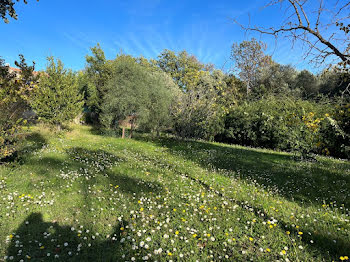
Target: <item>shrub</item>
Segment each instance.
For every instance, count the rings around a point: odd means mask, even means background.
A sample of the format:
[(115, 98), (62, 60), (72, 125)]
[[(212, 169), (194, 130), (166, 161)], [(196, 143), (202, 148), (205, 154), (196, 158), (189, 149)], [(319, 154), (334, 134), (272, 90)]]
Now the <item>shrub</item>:
[(15, 153), (22, 138), (21, 132), (26, 122), (23, 118), (23, 114), (28, 108), (27, 98), (35, 81), (35, 77), (33, 76), (34, 66), (28, 66), (25, 61), (24, 57), (20, 54), (20, 62), (16, 62), (16, 64), (21, 70), (20, 77), (14, 74), (9, 72), (9, 67), (5, 65), (4, 60), (0, 59), (0, 160), (10, 156)]
[[(327, 114), (332, 114), (333, 109), (328, 102), (319, 101), (318, 103), (287, 97), (276, 97), (273, 96), (255, 101), (247, 101), (235, 108), (227, 117), (225, 121), (225, 131), (221, 138), (228, 142), (251, 146), (298, 152), (304, 157), (308, 155), (312, 152), (317, 153), (329, 154), (326, 149), (321, 145), (325, 144), (325, 131), (327, 126), (331, 123), (331, 119), (323, 116)], [(332, 145), (327, 141), (327, 145)], [(337, 122), (334, 120), (333, 125)]]

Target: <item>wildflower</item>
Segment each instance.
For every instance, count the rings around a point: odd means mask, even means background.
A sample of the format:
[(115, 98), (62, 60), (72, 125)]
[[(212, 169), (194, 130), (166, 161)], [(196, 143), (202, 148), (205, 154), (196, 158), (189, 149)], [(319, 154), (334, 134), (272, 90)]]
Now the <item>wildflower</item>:
[(266, 252), (271, 252), (271, 249), (270, 248), (266, 248)]
[(249, 241), (253, 241), (254, 239), (251, 237), (249, 237)]
[(341, 256), (340, 259), (341, 260), (343, 261), (348, 260), (348, 256)]
[(176, 231), (175, 234), (178, 235), (179, 233), (179, 231)]
[(290, 235), (290, 231), (286, 231), (286, 234), (289, 235)]
[(299, 235), (303, 235), (303, 232), (299, 231), (298, 233)]
[(285, 249), (284, 251), (283, 249), (280, 253), (281, 255), (285, 255), (286, 253)]

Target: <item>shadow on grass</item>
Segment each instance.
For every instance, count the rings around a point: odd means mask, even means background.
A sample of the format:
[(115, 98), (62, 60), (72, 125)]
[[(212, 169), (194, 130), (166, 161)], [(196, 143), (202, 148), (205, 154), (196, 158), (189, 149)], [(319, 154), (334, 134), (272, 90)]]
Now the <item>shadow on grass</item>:
[[(165, 147), (169, 153), (193, 162), (199, 164), (202, 168), (213, 169), (227, 176), (227, 171), (234, 171), (235, 175), (250, 182), (255, 181), (259, 184), (273, 189), (288, 199), (298, 202), (305, 205), (312, 204), (318, 206), (322, 205), (321, 199), (326, 199), (337, 202), (339, 206), (342, 202), (347, 209), (350, 205), (350, 199), (347, 197), (349, 193), (346, 188), (350, 188), (350, 163), (333, 163), (329, 160), (324, 160), (317, 162), (303, 162), (297, 161), (290, 155), (258, 151), (254, 149), (225, 146), (196, 141), (187, 141), (165, 138), (156, 139), (148, 137), (140, 136), (135, 139), (157, 144), (159, 146)], [(326, 232), (317, 226), (317, 222), (303, 227), (303, 232), (311, 232), (311, 235), (307, 234), (299, 235), (298, 230), (289, 223), (279, 220), (279, 225), (282, 231), (289, 231), (293, 234), (300, 237), (302, 241), (312, 249), (317, 249), (320, 254), (327, 260), (331, 258), (338, 260), (339, 256), (347, 253), (349, 249), (350, 243), (348, 237), (340, 235), (330, 235)], [(262, 207), (250, 206), (244, 202), (233, 199), (226, 199), (246, 209), (250, 209), (258, 216), (270, 217)], [(208, 190), (212, 187), (205, 182), (194, 178), (188, 177), (200, 184)], [(215, 191), (220, 197), (224, 197), (220, 192)], [(310, 240), (314, 243), (310, 247)], [(328, 165), (334, 165), (333, 169)]]
[(81, 182), (82, 188), (86, 193), (88, 187), (94, 185), (99, 186), (119, 185), (118, 190), (130, 195), (136, 196), (140, 194), (151, 192), (159, 192), (163, 190), (162, 185), (155, 181), (148, 181), (123, 174), (118, 170), (117, 166), (126, 160), (104, 150), (98, 149), (94, 150), (81, 147), (74, 147), (72, 148), (66, 149), (66, 155), (39, 157), (34, 157), (27, 160), (26, 164), (30, 166), (30, 169), (35, 171), (35, 173), (43, 178), (49, 179), (53, 182), (52, 186), (61, 184), (68, 180), (75, 181), (77, 178)]
[(34, 261), (121, 261), (123, 255), (130, 256), (133, 252), (130, 242), (124, 241), (131, 231), (125, 221), (118, 222), (113, 228), (113, 230), (108, 237), (98, 235), (88, 228), (74, 228), (69, 225), (62, 226), (57, 223), (43, 221), (42, 213), (32, 213), (26, 218), (13, 234), (7, 252), (8, 259), (14, 261), (27, 260)]
[(155, 143), (159, 146), (165, 147), (170, 153), (194, 162), (205, 168), (223, 171), (232, 171), (241, 178), (250, 181), (254, 181), (264, 187), (268, 187), (276, 191), (281, 195), (289, 199), (306, 205), (311, 204), (323, 205), (320, 200), (325, 199), (330, 202), (335, 202), (339, 205), (343, 203), (345, 208), (350, 208), (350, 192), (346, 189), (350, 187), (350, 162), (337, 163), (325, 160), (321, 160), (317, 162), (296, 161), (291, 155), (258, 151), (254, 149), (226, 146), (197, 141), (184, 141), (166, 138), (154, 139), (148, 137), (138, 136), (137, 140), (145, 141)]
[(104, 181), (107, 185), (119, 186), (118, 189), (125, 193), (132, 195), (138, 195), (142, 193), (155, 192), (163, 191), (160, 183), (153, 181), (147, 181), (126, 175), (117, 170), (116, 166), (126, 160), (115, 155), (103, 150), (93, 150), (80, 147), (75, 147), (66, 151), (72, 163), (80, 163), (79, 168), (87, 170), (88, 173), (94, 175), (91, 179), (83, 182), (87, 185), (97, 184)]

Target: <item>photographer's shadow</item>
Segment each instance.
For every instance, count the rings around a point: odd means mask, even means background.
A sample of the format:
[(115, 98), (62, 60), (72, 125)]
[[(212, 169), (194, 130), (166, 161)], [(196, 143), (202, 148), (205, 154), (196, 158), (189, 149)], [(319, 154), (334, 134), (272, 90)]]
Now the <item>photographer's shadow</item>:
[(80, 261), (121, 261), (125, 255), (130, 255), (131, 249), (130, 245), (125, 241), (128, 227), (125, 221), (118, 222), (114, 228), (113, 233), (106, 237), (93, 232), (87, 228), (75, 228), (71, 226), (61, 226), (55, 222), (44, 222), (41, 213), (32, 213), (22, 223), (15, 232), (11, 234), (8, 238), (10, 242), (7, 252), (7, 257), (12, 261)]

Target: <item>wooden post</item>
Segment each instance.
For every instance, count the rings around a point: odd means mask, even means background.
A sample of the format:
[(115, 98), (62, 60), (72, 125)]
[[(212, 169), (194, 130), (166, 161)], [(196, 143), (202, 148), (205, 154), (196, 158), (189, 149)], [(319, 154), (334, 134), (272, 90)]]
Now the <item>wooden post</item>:
[(122, 127), (122, 137), (124, 140), (125, 136), (125, 127)]

